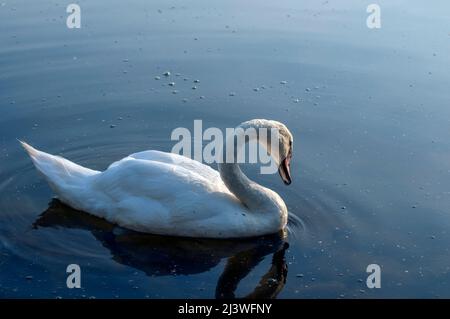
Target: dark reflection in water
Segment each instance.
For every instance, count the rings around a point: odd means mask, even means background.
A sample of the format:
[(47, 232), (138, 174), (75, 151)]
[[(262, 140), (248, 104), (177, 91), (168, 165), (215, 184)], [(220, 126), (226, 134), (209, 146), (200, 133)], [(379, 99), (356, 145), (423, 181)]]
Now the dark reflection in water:
[(162, 276), (175, 274), (182, 275), (190, 275), (205, 272), (218, 265), (223, 258), (227, 258), (226, 266), (217, 283), (216, 292), (216, 298), (234, 298), (237, 285), (245, 277), (268, 255), (273, 254), (271, 266), (269, 270), (261, 279), (253, 291), (245, 297), (250, 298), (274, 298), (283, 289), (287, 275), (287, 267), (285, 259), (285, 252), (289, 245), (284, 239), (286, 235), (283, 233), (243, 240), (227, 240), (201, 239), (161, 236), (139, 233), (125, 229), (110, 223), (105, 220), (74, 209), (55, 199), (50, 202), (48, 209), (40, 215), (33, 225), (36, 229), (40, 227), (67, 228), (87, 230), (106, 248), (110, 251), (113, 260), (121, 264), (132, 267), (143, 272), (149, 276)]
[[(269, 252), (262, 246), (258, 246), (252, 249), (240, 252), (233, 256), (229, 257), (227, 264), (223, 273), (220, 277), (217, 286), (216, 293), (216, 297), (221, 298), (234, 298), (236, 289), (238, 284), (263, 258)], [(259, 283), (252, 293), (248, 294), (245, 298), (275, 298), (283, 288), (286, 281), (288, 271), (285, 259), (285, 251), (289, 245), (285, 242), (280, 249), (274, 252), (270, 269), (261, 279)], [(273, 253), (273, 245), (269, 245), (270, 249), (269, 253)]]

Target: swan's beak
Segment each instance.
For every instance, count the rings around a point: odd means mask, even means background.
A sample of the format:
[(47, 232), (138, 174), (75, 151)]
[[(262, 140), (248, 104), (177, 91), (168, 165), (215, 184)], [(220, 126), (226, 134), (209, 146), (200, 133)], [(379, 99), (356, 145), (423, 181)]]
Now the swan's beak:
[(287, 156), (281, 163), (279, 167), (278, 171), (281, 177), (281, 178), (286, 185), (290, 185), (291, 183), (290, 166), (290, 162), (291, 156)]

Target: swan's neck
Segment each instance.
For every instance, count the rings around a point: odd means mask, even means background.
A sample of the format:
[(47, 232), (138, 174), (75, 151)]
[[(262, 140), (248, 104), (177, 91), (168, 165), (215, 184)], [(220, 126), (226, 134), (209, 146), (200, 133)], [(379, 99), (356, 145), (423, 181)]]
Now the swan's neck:
[[(224, 162), (217, 165), (222, 179), (227, 187), (242, 203), (252, 211), (261, 210), (265, 211), (272, 210), (279, 212), (285, 210), (285, 204), (277, 194), (271, 190), (258, 184), (247, 177), (240, 168), (238, 162), (238, 155), (241, 150), (237, 142), (240, 139), (246, 143), (256, 139), (260, 145), (266, 147), (263, 142), (259, 140), (258, 126), (250, 126), (242, 124), (235, 130), (235, 134), (228, 135), (225, 146), (234, 145), (234, 146), (231, 156), (233, 160), (225, 160), (225, 158), (228, 154), (224, 151)], [(253, 128), (257, 131), (256, 135), (243, 135), (248, 128)]]

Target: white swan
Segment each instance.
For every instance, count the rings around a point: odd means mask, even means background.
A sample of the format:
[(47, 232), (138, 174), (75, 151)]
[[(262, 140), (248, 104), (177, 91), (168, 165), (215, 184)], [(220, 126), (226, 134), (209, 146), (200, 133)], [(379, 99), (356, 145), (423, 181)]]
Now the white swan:
[[(48, 154), (37, 150), (25, 143), (21, 142), (32, 159), (37, 170), (42, 173), (60, 200), (73, 208), (90, 213), (126, 228), (142, 232), (164, 235), (195, 237), (224, 238), (250, 237), (274, 233), (286, 227), (288, 213), (285, 203), (277, 193), (250, 180), (242, 172), (238, 164), (225, 163), (219, 165), (219, 172), (199, 162), (180, 155), (153, 150), (136, 153), (112, 164), (105, 171), (101, 172), (82, 167), (61, 157)], [(292, 135), (283, 123), (269, 120), (252, 120), (242, 123), (239, 127), (245, 129), (254, 127), (258, 132), (258, 128), (277, 129), (279, 134), (279, 157), (274, 159), (279, 166), (279, 172), (285, 184), (290, 184), (290, 161), (292, 154)], [(257, 135), (260, 144), (265, 144)]]

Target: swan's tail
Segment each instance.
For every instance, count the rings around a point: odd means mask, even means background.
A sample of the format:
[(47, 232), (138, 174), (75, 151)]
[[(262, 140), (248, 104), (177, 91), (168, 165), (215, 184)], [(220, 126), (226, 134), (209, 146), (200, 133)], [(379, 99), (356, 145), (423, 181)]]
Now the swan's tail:
[(86, 188), (87, 177), (100, 173), (98, 172), (81, 166), (59, 156), (55, 156), (38, 150), (34, 148), (25, 142), (19, 141), (28, 153), (37, 169), (45, 178), (55, 193), (63, 200), (70, 202), (70, 197), (79, 190)]

